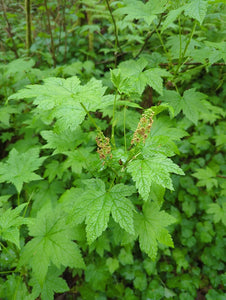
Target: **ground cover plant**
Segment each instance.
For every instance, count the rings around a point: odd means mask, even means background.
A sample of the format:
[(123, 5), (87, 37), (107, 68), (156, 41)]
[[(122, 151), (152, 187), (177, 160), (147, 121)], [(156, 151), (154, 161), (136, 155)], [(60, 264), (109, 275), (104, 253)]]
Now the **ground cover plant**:
[(131, 0), (109, 1), (84, 0), (80, 1), (24, 1), (7, 1), (1, 0), (0, 55), (0, 221), (0, 299), (101, 299), (209, 299), (225, 299), (226, 275), (225, 271), (226, 175), (225, 152), (226, 148), (225, 95), (225, 3), (216, 0), (204, 1)]

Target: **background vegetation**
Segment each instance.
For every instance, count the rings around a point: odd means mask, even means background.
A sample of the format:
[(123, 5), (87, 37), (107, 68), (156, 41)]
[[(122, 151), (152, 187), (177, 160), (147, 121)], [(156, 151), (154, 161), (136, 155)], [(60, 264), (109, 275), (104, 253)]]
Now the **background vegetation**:
[(226, 274), (225, 269), (226, 183), (226, 133), (225, 110), (226, 106), (225, 63), (226, 59), (225, 24), (225, 2), (216, 0), (169, 1), (165, 0), (74, 1), (56, 0), (21, 1), (1, 0), (0, 9), (0, 219), (0, 299), (123, 299), (127, 300), (144, 299), (225, 299)]

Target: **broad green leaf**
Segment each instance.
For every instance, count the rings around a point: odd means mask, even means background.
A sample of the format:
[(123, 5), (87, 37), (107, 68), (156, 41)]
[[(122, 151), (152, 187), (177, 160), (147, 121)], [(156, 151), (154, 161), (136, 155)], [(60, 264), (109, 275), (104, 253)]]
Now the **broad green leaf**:
[(83, 168), (89, 169), (89, 158), (91, 154), (90, 154), (93, 149), (94, 148), (85, 147), (87, 148), (79, 148), (73, 151), (66, 151), (62, 153), (68, 156), (63, 165), (63, 167), (64, 169), (71, 168), (72, 172), (76, 174), (81, 174)]
[(20, 225), (25, 224), (27, 224), (27, 220), (19, 215), (23, 209), (27, 204), (26, 203), (19, 206), (14, 209), (9, 209), (2, 213), (0, 217), (0, 235), (2, 239), (13, 243), (19, 248), (20, 248), (19, 235), (20, 237)]
[(155, 68), (147, 70), (144, 73), (144, 75), (146, 79), (148, 85), (150, 86), (155, 90), (161, 95), (162, 95), (163, 91), (163, 81), (162, 77), (167, 77), (171, 76), (171, 74), (165, 70), (160, 68)]
[(55, 132), (50, 130), (48, 131), (43, 131), (42, 130), (41, 135), (47, 142), (42, 148), (47, 149), (45, 148), (55, 149), (53, 153), (53, 155), (55, 154), (62, 153), (62, 152), (75, 149), (82, 141), (84, 137), (84, 135), (81, 130), (79, 126), (76, 130), (72, 131), (69, 129), (62, 131), (58, 133)]
[(31, 295), (28, 291), (26, 284), (23, 278), (23, 277), (16, 273), (11, 274), (13, 275), (8, 275), (0, 285), (0, 299), (5, 299), (22, 300), (20, 299), (27, 300), (34, 300), (35, 298), (31, 296)]
[(180, 140), (182, 137), (187, 136), (188, 136), (188, 133), (184, 130), (175, 127), (177, 123), (173, 120), (166, 116), (160, 116), (158, 119), (154, 120), (151, 130), (150, 136), (152, 137), (156, 137), (163, 136), (169, 138), (174, 141)]
[(174, 110), (174, 115), (177, 116), (180, 112), (182, 110), (181, 103), (182, 99), (179, 93), (175, 91), (168, 90), (164, 90), (163, 93), (163, 95), (159, 97), (160, 100), (165, 102), (172, 106)]
[(35, 299), (39, 297), (41, 293), (41, 299), (44, 300), (53, 300), (54, 298), (54, 293), (61, 293), (65, 292), (69, 290), (68, 286), (65, 280), (58, 276), (62, 274), (61, 273), (56, 267), (50, 267), (46, 276), (45, 282), (44, 282), (43, 286), (40, 284), (38, 280), (34, 277), (30, 280), (29, 284), (32, 285), (33, 289), (32, 291), (32, 295)]
[(119, 262), (117, 258), (113, 258), (109, 257), (106, 261), (106, 266), (107, 264), (110, 273), (113, 274), (115, 271), (116, 270), (119, 268)]
[(15, 108), (17, 107), (6, 105), (8, 106), (4, 106), (0, 107), (0, 125), (1, 127), (1, 123), (6, 126), (8, 127), (10, 124), (9, 125), (10, 115), (14, 113), (18, 113), (17, 109)]
[(8, 160), (4, 163), (0, 162), (0, 182), (4, 182), (13, 183), (17, 189), (18, 193), (20, 193), (24, 182), (27, 183), (34, 180), (38, 180), (42, 179), (40, 176), (33, 172), (39, 168), (46, 157), (39, 158), (39, 149), (33, 148), (23, 153), (19, 153), (16, 149), (12, 149), (9, 154)]
[(144, 159), (136, 159), (129, 163), (128, 168), (128, 172), (131, 173), (133, 179), (136, 183), (136, 186), (143, 199), (146, 201), (148, 198), (150, 192), (151, 184), (155, 183), (165, 188), (172, 190), (174, 190), (171, 178), (170, 177), (170, 173), (181, 174), (179, 175), (184, 175), (184, 172), (175, 164), (168, 158), (162, 155), (149, 156), (148, 151), (149, 150), (145, 150), (144, 155)]
[(216, 187), (218, 186), (218, 182), (216, 176), (216, 172), (212, 169), (208, 167), (204, 168), (206, 169), (197, 169), (195, 173), (191, 174), (199, 180), (197, 184), (197, 186), (205, 186), (207, 187), (207, 191), (210, 191), (214, 186)]
[(31, 267), (35, 276), (42, 287), (45, 281), (49, 266), (52, 264), (59, 268), (62, 266), (76, 268), (84, 268), (84, 263), (77, 245), (73, 241), (73, 231), (69, 224), (66, 224), (65, 219), (61, 214), (55, 211), (46, 210), (42, 210), (29, 226), (29, 232), (33, 239), (26, 244), (22, 251), (22, 254), (20, 260), (20, 265), (27, 265)]
[(207, 213), (209, 214), (213, 214), (213, 217), (214, 223), (218, 223), (218, 222), (222, 221), (222, 222), (226, 227), (226, 203), (225, 201), (222, 205), (222, 208), (220, 205), (216, 203), (209, 204), (209, 208), (207, 209)]
[(149, 26), (156, 17), (156, 15), (161, 13), (165, 11), (166, 7), (165, 6), (167, 2), (166, 0), (149, 0), (145, 5), (143, 2), (136, 0), (124, 0), (123, 3), (126, 6), (116, 9), (113, 13), (117, 15), (122, 15), (126, 14), (127, 15), (125, 19), (127, 20), (140, 19), (144, 19)]
[(136, 232), (139, 237), (139, 241), (141, 250), (148, 254), (148, 255), (152, 260), (156, 259), (158, 244), (158, 242), (167, 246), (174, 247), (172, 239), (169, 233), (165, 227), (175, 222), (175, 218), (164, 211), (159, 211), (159, 206), (155, 203), (148, 201), (143, 206), (143, 214), (137, 214), (135, 217), (135, 226)]
[(35, 98), (34, 103), (40, 111), (48, 112), (50, 120), (54, 120), (56, 117), (56, 128), (60, 131), (64, 131), (68, 129), (75, 130), (83, 121), (86, 115), (86, 112), (81, 105), (81, 103), (85, 106), (88, 111), (95, 111), (101, 107), (103, 95), (106, 89), (102, 87), (102, 82), (92, 78), (86, 85), (82, 86), (81, 87), (79, 79), (75, 76), (65, 79), (52, 77), (45, 79), (43, 85), (29, 85), (25, 88), (12, 95), (9, 99)]
[(201, 100), (208, 98), (206, 97), (208, 96), (204, 94), (199, 92), (196, 92), (195, 89), (189, 89), (184, 92), (182, 102), (181, 100), (181, 105), (183, 112), (187, 118), (197, 125), (197, 124), (199, 117), (199, 113), (203, 111), (207, 111), (206, 107), (202, 104)]
[(137, 61), (133, 60), (128, 60), (124, 62), (120, 63), (118, 69), (115, 69), (111, 71), (111, 80), (115, 86), (116, 86), (120, 93), (123, 93), (128, 95), (133, 94), (137, 94), (137, 92), (140, 96), (143, 92), (146, 85), (146, 78), (142, 72), (145, 67), (146, 67), (147, 63), (146, 59), (141, 58)]
[(181, 6), (183, 7), (179, 7), (178, 9), (172, 10), (168, 13), (166, 18), (162, 24), (161, 32), (162, 32), (166, 29), (175, 21), (185, 8), (185, 6)]
[[(88, 243), (91, 244), (96, 238), (100, 236), (107, 227), (109, 219), (111, 213), (113, 218), (123, 229), (132, 234), (134, 233), (133, 220), (133, 212), (134, 208), (130, 200), (126, 198), (136, 191), (133, 186), (126, 186), (122, 184), (117, 184), (109, 191), (105, 191), (105, 186), (103, 181), (99, 179), (91, 179), (86, 182), (87, 187), (82, 195), (77, 194), (76, 190), (71, 190), (73, 191), (66, 197), (70, 197), (74, 198), (73, 214), (78, 221), (78, 223), (82, 222), (85, 219)], [(73, 193), (76, 198), (73, 197)]]
[(191, 2), (190, 3), (186, 5), (185, 10), (185, 15), (197, 20), (201, 25), (206, 15), (207, 9), (208, 1), (204, 0), (191, 0)]
[(7, 66), (7, 75), (15, 75), (15, 73), (22, 73), (24, 74), (35, 65), (35, 61), (32, 59), (23, 58), (19, 58), (19, 59), (14, 60), (10, 62)]

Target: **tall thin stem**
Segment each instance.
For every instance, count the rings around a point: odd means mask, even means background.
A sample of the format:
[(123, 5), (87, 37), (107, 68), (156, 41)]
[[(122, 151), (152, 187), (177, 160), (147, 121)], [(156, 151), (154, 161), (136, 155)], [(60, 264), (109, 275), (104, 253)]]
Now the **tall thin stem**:
[(95, 121), (92, 117), (89, 112), (85, 106), (81, 101), (80, 104), (87, 114), (90, 120), (94, 126), (97, 130), (101, 131), (101, 130), (98, 126)]
[(183, 62), (185, 56), (189, 45), (190, 45), (191, 40), (194, 34), (197, 23), (195, 20), (190, 36), (189, 39), (186, 44), (185, 48), (180, 61), (174, 74), (175, 76), (178, 73), (179, 69), (183, 66), (186, 61)]
[(125, 152), (127, 152), (127, 148), (126, 133), (126, 106), (124, 106), (124, 120), (123, 124), (124, 136), (124, 144)]
[(111, 137), (111, 141), (115, 149), (116, 149), (115, 138), (114, 130), (115, 126), (115, 119), (116, 105), (118, 92), (117, 90), (115, 95), (113, 109), (112, 126), (112, 130)]
[[(113, 15), (112, 10), (111, 8), (108, 0), (105, 0), (110, 14), (111, 16), (114, 28), (115, 40), (115, 46), (117, 50), (118, 48), (121, 53), (123, 52), (120, 46), (118, 38), (118, 31), (115, 19)], [(117, 63), (117, 51), (115, 54), (115, 66)]]
[(30, 48), (32, 43), (31, 24), (31, 0), (25, 0), (25, 4), (26, 18), (26, 44), (27, 54), (29, 57), (30, 52)]
[(50, 48), (53, 61), (54, 67), (56, 67), (56, 61), (55, 52), (55, 48), (53, 36), (50, 22), (50, 15), (49, 10), (47, 4), (47, 0), (44, 0), (44, 3), (46, 11), (47, 16), (48, 30), (50, 35), (51, 43), (51, 48)]

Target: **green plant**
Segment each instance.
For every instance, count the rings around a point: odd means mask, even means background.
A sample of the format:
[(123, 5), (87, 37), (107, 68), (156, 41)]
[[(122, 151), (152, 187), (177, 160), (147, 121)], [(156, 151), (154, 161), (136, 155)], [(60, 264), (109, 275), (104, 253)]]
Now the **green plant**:
[[(225, 88), (223, 68), (225, 60), (224, 45), (220, 31), (222, 25), (217, 18), (222, 18), (220, 11), (222, 4), (218, 1), (104, 1), (100, 3), (85, 0), (70, 7), (64, 3), (63, 10), (59, 12), (59, 18), (71, 25), (70, 29), (61, 24), (65, 34), (63, 52), (61, 39), (57, 41), (59, 20), (54, 20), (47, 5), (37, 4), (36, 10), (46, 11), (44, 22), (36, 17), (33, 21), (40, 30), (41, 41), (34, 39), (30, 52), (33, 58), (20, 58), (0, 67), (0, 74), (2, 81), (0, 115), (1, 138), (0, 187), (0, 252), (0, 298), (5, 299), (53, 299), (55, 294), (66, 293), (68, 299), (179, 299), (194, 299), (202, 295), (209, 299), (216, 297), (223, 300), (225, 281), (224, 265), (225, 225), (225, 121), (225, 104), (221, 100), (225, 95)], [(44, 45), (39, 52), (34, 49), (45, 37), (43, 26), (47, 26), (51, 37), (51, 55), (45, 55), (38, 63), (37, 56), (46, 50)], [(79, 18), (72, 26), (73, 16), (69, 12), (76, 7)], [(55, 11), (59, 10), (59, 2), (51, 1), (48, 5)], [(67, 58), (67, 65), (58, 65), (53, 69), (45, 68), (49, 65), (62, 63)], [(80, 61), (73, 61), (73, 51), (78, 52)], [(73, 32), (79, 35), (76, 41), (69, 35)], [(90, 57), (87, 61), (81, 62), (85, 57)], [(71, 49), (67, 50), (69, 42)]]

